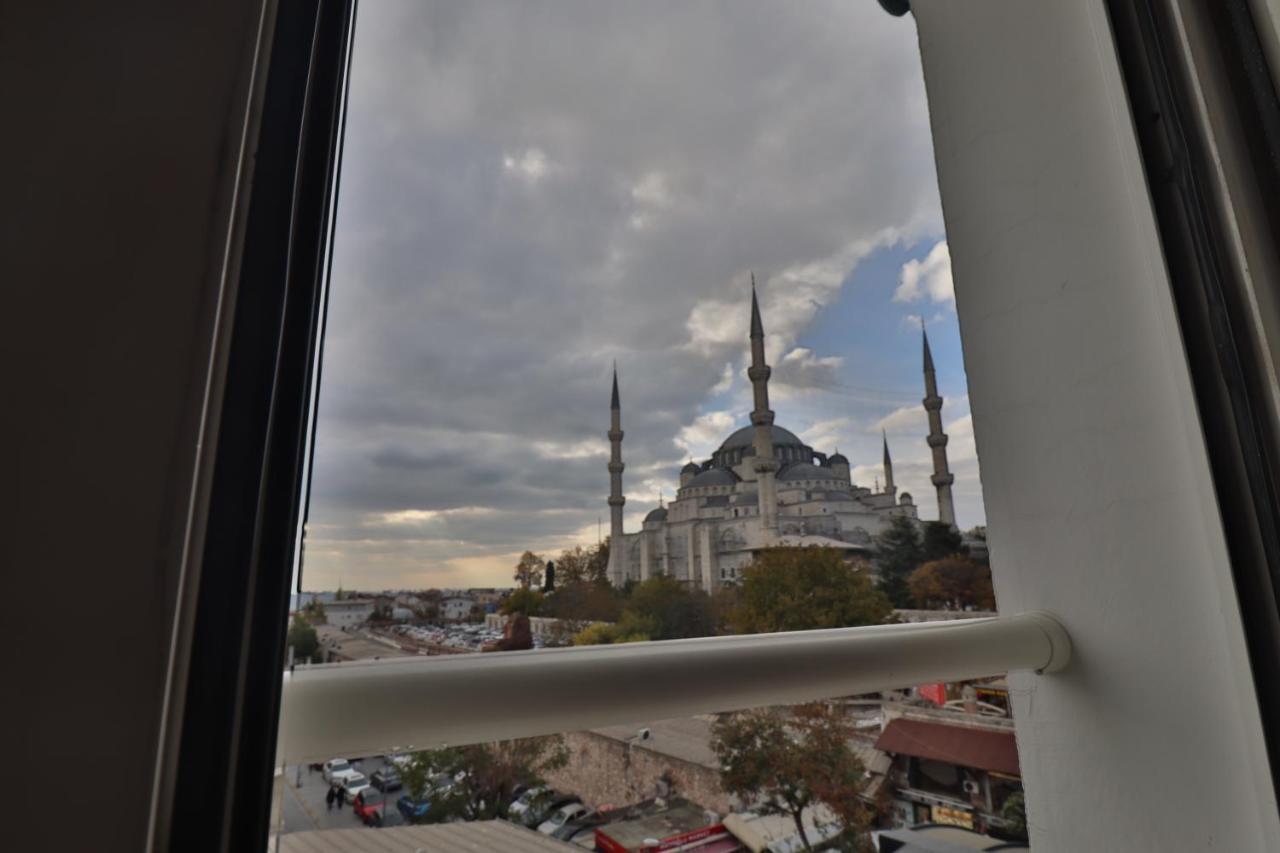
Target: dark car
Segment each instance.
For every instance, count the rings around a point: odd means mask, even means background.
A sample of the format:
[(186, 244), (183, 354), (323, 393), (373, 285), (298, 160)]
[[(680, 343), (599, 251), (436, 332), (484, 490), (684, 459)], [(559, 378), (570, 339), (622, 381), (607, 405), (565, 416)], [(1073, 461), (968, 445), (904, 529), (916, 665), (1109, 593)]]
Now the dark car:
[(568, 804), (580, 802), (580, 798), (576, 796), (558, 795), (537, 799), (522, 819), (523, 825), (530, 828), (535, 828), (549, 817), (557, 810)]
[(370, 779), (371, 785), (381, 791), (386, 792), (401, 790), (403, 786), (400, 778), (394, 767), (384, 767), (373, 773)]
[(406, 818), (398, 811), (384, 811), (378, 814), (370, 825), (376, 827), (388, 827), (403, 826), (408, 824)]
[(396, 805), (397, 810), (408, 823), (415, 823), (421, 821), (427, 814), (430, 808), (430, 801), (426, 799), (415, 801), (406, 794), (398, 799)]

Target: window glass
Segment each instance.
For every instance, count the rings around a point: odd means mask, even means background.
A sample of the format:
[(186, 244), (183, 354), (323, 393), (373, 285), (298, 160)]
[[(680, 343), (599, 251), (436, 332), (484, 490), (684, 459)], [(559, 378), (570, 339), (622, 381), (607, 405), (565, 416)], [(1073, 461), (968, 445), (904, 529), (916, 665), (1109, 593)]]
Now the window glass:
[[(300, 591), (294, 600), (289, 642), (298, 666), (978, 617), (994, 613), (980, 480), (914, 24), (867, 3), (593, 2), (455, 4), (442, 1), (363, 4), (357, 25)], [(521, 741), (361, 757), (361, 774), (399, 766), (385, 806), (411, 824), (503, 821), (586, 845), (600, 831), (628, 850), (649, 839), (791, 837), (795, 849), (840, 838), (856, 847), (873, 829), (943, 822), (1014, 840), (1024, 828), (1001, 809), (1021, 796), (1006, 685), (997, 678), (976, 685), (940, 684), (800, 706), (651, 721)], [(356, 825), (320, 773), (289, 767), (279, 830), (282, 836)]]

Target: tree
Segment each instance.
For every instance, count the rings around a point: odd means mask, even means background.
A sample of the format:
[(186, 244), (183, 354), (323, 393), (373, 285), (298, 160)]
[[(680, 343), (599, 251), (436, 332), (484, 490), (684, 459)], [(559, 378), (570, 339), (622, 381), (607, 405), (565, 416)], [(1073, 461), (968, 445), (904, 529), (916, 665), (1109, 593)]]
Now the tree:
[(401, 773), (402, 779), (411, 796), (419, 800), (433, 797), (431, 780), (441, 775), (456, 780), (448, 790), (435, 795), (427, 816), (429, 822), (438, 822), (460, 817), (467, 820), (488, 820), (505, 818), (514, 788), (521, 784), (531, 786), (543, 782), (543, 774), (562, 768), (568, 761), (568, 752), (562, 736), (554, 735), (440, 749), (417, 753), (409, 763), (413, 771)]
[(521, 556), (515, 568), (514, 579), (522, 589), (538, 588), (542, 582), (542, 572), (544, 561), (542, 557), (530, 551), (526, 550)]
[(908, 583), (912, 595), (918, 605), (925, 608), (952, 607), (958, 609), (969, 607), (987, 610), (995, 609), (995, 603), (990, 568), (960, 555), (927, 562), (910, 575)]
[(638, 642), (646, 642), (652, 639), (644, 625), (630, 624), (624, 616), (624, 621), (619, 623), (596, 623), (588, 626), (573, 637), (573, 645), (581, 646), (587, 645), (616, 644)]
[(589, 557), (587, 569), (587, 575), (590, 580), (597, 582), (608, 582), (608, 566), (610, 555), (610, 537), (606, 536), (602, 542), (589, 552)]
[(920, 535), (915, 520), (905, 516), (895, 516), (888, 527), (876, 537), (874, 563), (879, 575), (878, 588), (887, 595), (894, 607), (909, 607), (911, 603), (910, 591), (907, 586), (907, 578), (924, 560)]
[(955, 555), (968, 556), (968, 550), (959, 531), (950, 525), (942, 522), (934, 521), (924, 522), (921, 546), (921, 562), (927, 562), (937, 560)]
[(666, 575), (656, 575), (636, 585), (632, 590), (623, 608), (623, 619), (630, 617), (634, 626), (647, 625), (650, 638), (660, 640), (710, 636), (716, 633), (715, 617), (710, 596), (704, 591), (690, 587), (682, 582)]
[(721, 783), (724, 790), (750, 804), (760, 814), (779, 814), (791, 817), (806, 851), (812, 849), (802, 818), (804, 811), (818, 802), (833, 810), (849, 833), (864, 830), (869, 822), (869, 810), (859, 802), (865, 771), (849, 744), (855, 733), (849, 719), (836, 709), (820, 704), (797, 706), (789, 717), (780, 709), (759, 709), (722, 716), (713, 726), (711, 745), (721, 764)]
[(290, 626), (287, 637), (287, 645), (294, 647), (294, 660), (312, 659), (316, 653), (319, 647), (318, 635), (312, 624), (299, 614), (294, 617)]
[(1006, 822), (1004, 830), (1015, 838), (1026, 839), (1027, 833), (1025, 802), (1025, 794), (1019, 790), (1007, 796), (1000, 808), (1001, 816)]
[(509, 616), (516, 613), (523, 613), (530, 617), (539, 615), (544, 605), (545, 599), (544, 594), (537, 590), (525, 587), (517, 589), (508, 595), (503, 601), (500, 612)]
[(729, 618), (730, 625), (736, 633), (761, 633), (882, 624), (892, 615), (892, 606), (888, 598), (872, 586), (867, 566), (846, 564), (838, 550), (823, 547), (779, 548), (764, 549), (744, 571), (737, 602)]
[(561, 552), (559, 558), (555, 561), (557, 591), (561, 588), (589, 581), (589, 569), (591, 561), (591, 554), (579, 545)]

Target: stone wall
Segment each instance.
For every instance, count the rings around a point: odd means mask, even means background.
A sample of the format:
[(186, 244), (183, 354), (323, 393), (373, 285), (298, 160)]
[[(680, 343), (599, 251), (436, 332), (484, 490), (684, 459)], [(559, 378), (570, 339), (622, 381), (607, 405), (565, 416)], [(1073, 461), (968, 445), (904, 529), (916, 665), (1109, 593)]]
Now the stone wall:
[(570, 761), (563, 769), (546, 775), (548, 782), (560, 791), (578, 795), (589, 807), (625, 805), (654, 797), (658, 781), (665, 773), (671, 784), (670, 796), (679, 796), (722, 815), (731, 811), (730, 797), (720, 788), (718, 769), (648, 750), (640, 743), (629, 743), (588, 731), (565, 734), (565, 740), (570, 752)]

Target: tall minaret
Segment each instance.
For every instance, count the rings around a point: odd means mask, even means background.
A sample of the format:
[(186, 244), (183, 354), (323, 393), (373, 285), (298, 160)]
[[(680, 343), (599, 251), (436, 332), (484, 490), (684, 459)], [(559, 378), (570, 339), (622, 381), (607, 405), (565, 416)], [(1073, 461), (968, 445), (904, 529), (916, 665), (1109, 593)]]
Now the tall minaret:
[(887, 442), (887, 434), (882, 428), (883, 456), (884, 494), (894, 495), (896, 492), (893, 475), (892, 462)]
[(754, 405), (750, 418), (755, 428), (754, 446), (755, 456), (753, 468), (757, 475), (757, 483), (759, 510), (763, 528), (770, 533), (777, 533), (777, 503), (775, 473), (779, 467), (774, 455), (772, 440), (773, 411), (769, 409), (768, 392), (768, 380), (772, 371), (765, 361), (764, 334), (755, 287), (754, 275), (752, 275), (752, 303), (750, 337), (752, 362), (747, 374), (753, 385)]
[(611, 446), (611, 455), (608, 469), (610, 473), (611, 491), (608, 500), (611, 519), (611, 536), (608, 571), (611, 582), (616, 586), (622, 586), (625, 581), (626, 568), (623, 558), (623, 507), (625, 503), (622, 488), (622, 473), (625, 467), (621, 456), (621, 445), (624, 434), (621, 428), (620, 415), (620, 402), (616, 366), (616, 362), (613, 371), (611, 406), (611, 422), (608, 436)]
[(943, 398), (938, 394), (934, 365), (926, 332), (922, 321), (923, 352), (924, 372), (926, 395), (922, 402), (928, 416), (929, 426), (928, 444), (932, 450), (934, 472), (931, 478), (937, 493), (939, 521), (955, 527), (955, 515), (951, 487), (955, 477), (949, 472), (946, 453), (947, 435), (943, 432), (941, 413)]

